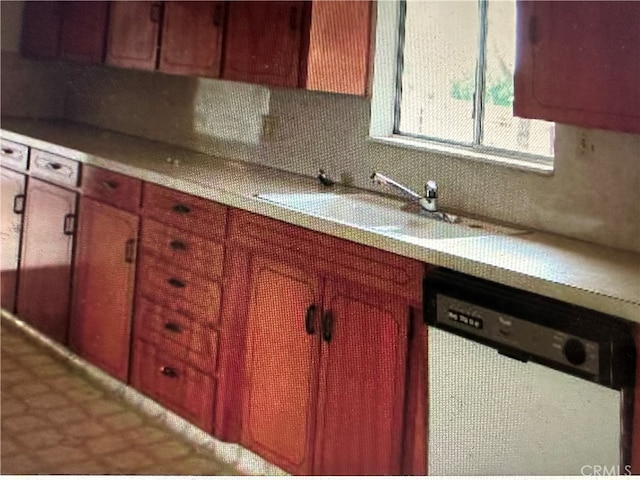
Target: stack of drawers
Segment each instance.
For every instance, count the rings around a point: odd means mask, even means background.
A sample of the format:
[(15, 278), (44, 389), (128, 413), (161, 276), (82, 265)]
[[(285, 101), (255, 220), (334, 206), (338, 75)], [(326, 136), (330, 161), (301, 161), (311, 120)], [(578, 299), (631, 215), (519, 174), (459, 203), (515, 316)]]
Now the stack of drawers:
[(131, 380), (133, 386), (206, 431), (212, 432), (214, 414), (224, 252), (224, 240), (228, 208), (218, 204), (151, 184), (145, 184), (143, 197), (142, 224), (134, 329), (133, 357)]

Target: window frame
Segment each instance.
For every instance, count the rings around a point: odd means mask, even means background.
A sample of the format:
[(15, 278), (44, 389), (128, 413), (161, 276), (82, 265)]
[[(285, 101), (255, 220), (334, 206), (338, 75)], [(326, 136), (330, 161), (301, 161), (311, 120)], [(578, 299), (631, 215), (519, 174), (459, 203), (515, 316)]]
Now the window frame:
[[(506, 150), (480, 144), (484, 118), (479, 121), (474, 120), (474, 139), (472, 145), (398, 132), (395, 127), (399, 124), (401, 93), (401, 78), (403, 65), (404, 27), (404, 18), (406, 11), (406, 0), (386, 0), (377, 2), (377, 17), (375, 35), (375, 47), (371, 102), (371, 116), (369, 134), (369, 141), (460, 158), (475, 160), (508, 167), (545, 174), (552, 174), (554, 166), (554, 158), (527, 153)], [(476, 69), (476, 83), (479, 87), (474, 106), (484, 117), (482, 105), (484, 94), (484, 66)], [(486, 7), (479, 12), (483, 21), (480, 37), (486, 38)], [(484, 49), (480, 49), (482, 38), (478, 38), (478, 49), (484, 57)]]

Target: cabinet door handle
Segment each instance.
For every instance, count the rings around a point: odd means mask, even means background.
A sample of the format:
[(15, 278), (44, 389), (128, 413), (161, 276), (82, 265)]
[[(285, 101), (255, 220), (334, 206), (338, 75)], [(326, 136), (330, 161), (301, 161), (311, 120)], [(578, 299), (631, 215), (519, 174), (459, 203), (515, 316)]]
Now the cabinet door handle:
[(160, 370), (163, 375), (170, 378), (175, 378), (178, 376), (178, 372), (173, 367), (167, 366), (163, 366)]
[(176, 278), (172, 278), (174, 277), (168, 279), (168, 283), (172, 286), (176, 288), (183, 288), (186, 286), (185, 282), (182, 281)]
[(20, 214), (24, 213), (24, 205), (25, 195), (23, 194), (18, 194), (14, 196), (13, 207), (13, 212), (16, 214)]
[(10, 148), (2, 148), (2, 153), (8, 155), (12, 155), (14, 152), (14, 150)]
[(306, 333), (310, 335), (315, 335), (315, 319), (316, 305), (312, 304), (307, 308), (304, 321)]
[(212, 17), (213, 23), (213, 25), (217, 27), (221, 27), (223, 22), (223, 7), (222, 5), (218, 5), (214, 8), (214, 12)]
[(75, 232), (75, 215), (73, 214), (68, 214), (64, 216), (63, 233), (66, 235), (73, 235)]
[(128, 239), (125, 243), (125, 262), (130, 264), (134, 262), (135, 250), (135, 239)]
[(331, 311), (327, 311), (324, 315), (322, 321), (322, 336), (324, 341), (328, 343), (331, 342), (332, 338), (333, 327), (334, 321), (333, 314)]
[(172, 322), (168, 322), (164, 324), (164, 328), (169, 331), (175, 333), (181, 333), (182, 329), (182, 327), (178, 324)]
[(298, 20), (298, 8), (296, 7), (291, 7), (290, 14), (289, 22), (290, 30), (294, 32), (298, 30), (299, 29)]
[(185, 214), (190, 212), (191, 210), (188, 206), (181, 204), (177, 204), (172, 206), (172, 210), (177, 213), (181, 214)]
[(161, 10), (161, 6), (160, 2), (153, 2), (150, 12), (150, 18), (151, 22), (155, 23), (159, 23), (160, 22)]
[(172, 250), (179, 251), (186, 251), (187, 247), (185, 243), (179, 240), (172, 240), (169, 244), (169, 245)]
[(109, 190), (114, 190), (118, 187), (118, 183), (116, 181), (110, 180), (105, 180), (101, 182), (101, 185), (104, 189)]

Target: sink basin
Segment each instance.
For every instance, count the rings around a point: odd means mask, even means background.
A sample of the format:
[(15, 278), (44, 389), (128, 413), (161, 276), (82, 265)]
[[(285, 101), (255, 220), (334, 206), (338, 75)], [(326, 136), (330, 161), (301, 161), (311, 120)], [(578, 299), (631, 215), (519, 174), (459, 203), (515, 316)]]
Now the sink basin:
[(449, 223), (439, 220), (425, 217), (405, 209), (406, 202), (378, 195), (358, 192), (347, 193), (321, 192), (313, 193), (297, 193), (257, 194), (257, 198), (318, 217), (361, 228), (393, 236), (410, 237), (426, 239), (444, 239), (480, 236), (494, 233), (503, 234), (513, 234), (519, 231), (458, 216), (458, 223)]

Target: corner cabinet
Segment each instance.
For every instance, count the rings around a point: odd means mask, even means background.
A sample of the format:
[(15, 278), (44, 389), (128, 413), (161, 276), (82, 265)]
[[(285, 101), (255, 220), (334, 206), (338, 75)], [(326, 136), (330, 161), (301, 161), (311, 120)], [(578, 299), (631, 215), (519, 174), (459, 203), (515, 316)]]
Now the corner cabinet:
[(535, 118), (586, 127), (640, 134), (640, 1), (533, 1), (517, 0), (517, 49), (514, 82), (514, 115), (527, 118)]

